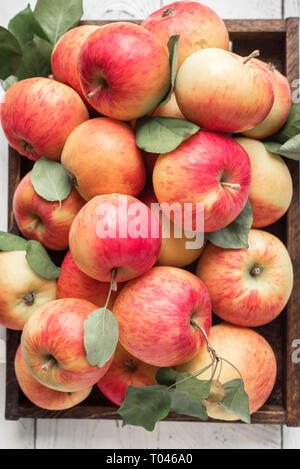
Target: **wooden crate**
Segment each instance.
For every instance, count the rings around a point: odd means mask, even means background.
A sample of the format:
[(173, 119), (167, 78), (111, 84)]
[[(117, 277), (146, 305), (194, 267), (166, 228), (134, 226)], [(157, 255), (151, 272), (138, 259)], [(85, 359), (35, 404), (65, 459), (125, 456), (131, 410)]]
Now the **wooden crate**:
[[(287, 306), (278, 318), (271, 323), (257, 329), (270, 343), (276, 355), (278, 366), (277, 380), (273, 392), (265, 405), (252, 416), (252, 423), (286, 424), (293, 426), (300, 426), (300, 364), (293, 363), (291, 358), (293, 350), (292, 343), (294, 339), (300, 339), (300, 269), (299, 265), (300, 251), (299, 215), (300, 211), (299, 194), (299, 164), (295, 161), (287, 161), (293, 179), (294, 193), (292, 202), (287, 215), (267, 230), (277, 235), (286, 245), (293, 261), (295, 280), (293, 292)], [(243, 56), (247, 56), (253, 50), (260, 49), (262, 60), (274, 63), (278, 69), (287, 76), (291, 85), (299, 76), (299, 49), (298, 42), (299, 20), (295, 18), (290, 18), (286, 20), (231, 20), (226, 22), (233, 45), (233, 50)], [(74, 418), (97, 419), (115, 419), (119, 418), (116, 407), (99, 392), (96, 386), (89, 398), (81, 404), (71, 409), (57, 412), (43, 410), (33, 405), (23, 394), (17, 384), (13, 365), (15, 353), (20, 339), (20, 332), (7, 330), (7, 372), (6, 395), (6, 420), (16, 420), (20, 418)], [(9, 149), (9, 231), (13, 233), (19, 233), (14, 221), (12, 211), (12, 198), (16, 187), (20, 179), (33, 165), (27, 159), (19, 156), (15, 150)], [(180, 421), (197, 421), (198, 419), (170, 413), (167, 420)], [(97, 24), (101, 25), (105, 23), (100, 21), (90, 21), (83, 24)]]

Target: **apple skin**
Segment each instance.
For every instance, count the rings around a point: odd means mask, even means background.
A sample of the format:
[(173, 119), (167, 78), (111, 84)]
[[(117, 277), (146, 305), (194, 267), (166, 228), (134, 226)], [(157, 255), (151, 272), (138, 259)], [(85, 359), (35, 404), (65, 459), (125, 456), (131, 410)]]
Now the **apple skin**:
[(186, 1), (172, 3), (156, 11), (143, 21), (140, 25), (149, 30), (166, 48), (170, 36), (180, 33), (180, 39), (178, 63), (179, 68), (186, 58), (195, 52), (204, 48), (214, 47), (229, 50), (229, 35), (223, 20), (210, 8), (204, 5), (194, 2)]
[[(95, 305), (83, 299), (66, 298), (52, 301), (42, 306), (29, 318), (24, 327), (21, 339), (22, 353), (27, 366), (32, 376), (42, 384), (54, 390), (72, 392), (81, 391), (95, 384), (107, 371), (112, 361), (112, 356), (103, 367), (93, 366), (87, 361), (84, 343), (84, 323), (89, 314), (99, 308)], [(56, 362), (48, 367), (48, 371), (41, 368), (53, 358)]]
[(47, 249), (56, 250), (63, 250), (68, 248), (68, 238), (71, 225), (76, 215), (85, 203), (74, 187), (72, 189), (68, 197), (60, 203), (58, 201), (54, 202), (48, 201), (38, 195), (35, 191), (31, 181), (31, 171), (24, 176), (18, 185), (13, 198), (13, 211), (18, 226), (21, 232), (26, 238), (40, 241)]
[(245, 136), (260, 139), (268, 137), (276, 133), (285, 123), (288, 117), (292, 105), (291, 96), (291, 89), (287, 78), (274, 68), (275, 67), (257, 59), (254, 59), (255, 62), (262, 66), (269, 76), (272, 82), (274, 89), (274, 102), (270, 112), (263, 122), (256, 127), (243, 133)]
[(211, 48), (198, 51), (187, 58), (178, 71), (175, 84), (175, 92), (178, 105), (187, 120), (196, 123), (203, 129), (228, 133), (237, 133), (246, 131), (260, 124), (268, 115), (273, 105), (274, 99), (274, 92), (272, 83), (266, 71), (260, 66), (251, 60), (244, 65), (242, 56), (220, 49)]
[[(240, 372), (243, 378), (245, 389), (249, 397), (249, 402), (250, 414), (256, 412), (267, 400), (275, 384), (277, 369), (276, 358), (272, 349), (268, 342), (257, 332), (248, 328), (235, 326), (224, 322), (211, 328), (208, 337), (209, 342), (219, 356), (224, 358), (233, 364)], [(177, 367), (177, 371), (184, 372), (193, 373), (202, 369), (209, 364), (211, 360), (205, 347), (199, 350), (197, 356), (191, 361), (181, 366)], [(229, 421), (238, 420), (236, 416), (230, 413), (216, 403), (211, 403), (206, 400), (204, 402), (209, 417), (216, 419)], [(236, 370), (223, 360), (221, 373), (219, 379), (222, 384), (240, 377)], [(198, 379), (210, 379), (212, 370), (208, 370), (200, 375)]]
[[(82, 47), (78, 63), (78, 68), (81, 86), (84, 94), (89, 103), (100, 113), (115, 119), (128, 121), (145, 115), (156, 107), (165, 96), (170, 86), (170, 71), (169, 58), (165, 49), (153, 35), (143, 28), (135, 24), (125, 22), (109, 23), (100, 28), (89, 36)], [(91, 98), (87, 98), (91, 91), (95, 93)]]
[[(111, 282), (112, 269), (117, 269), (117, 281), (122, 282), (137, 277), (151, 268), (155, 263), (158, 257), (161, 245), (161, 238), (159, 224), (156, 217), (152, 217), (151, 210), (136, 198), (120, 194), (109, 194), (94, 197), (82, 208), (75, 218), (70, 230), (69, 243), (71, 254), (77, 266), (85, 273), (96, 280), (104, 282)], [(145, 237), (133, 237), (128, 230), (132, 225), (136, 225), (135, 221), (139, 222), (140, 228), (146, 231), (142, 233)], [(99, 224), (104, 227), (109, 226), (103, 237), (99, 231)], [(127, 228), (126, 233), (121, 232), (124, 228), (123, 217), (127, 217)], [(110, 230), (116, 228), (115, 233)], [(136, 215), (138, 210), (140, 214)], [(85, 242), (81, 243), (83, 238)]]
[(85, 200), (89, 200), (95, 196), (111, 193), (118, 193), (136, 196), (142, 191), (146, 178), (146, 173), (140, 149), (136, 145), (134, 132), (127, 124), (104, 117), (100, 117), (85, 122), (76, 128), (70, 135), (67, 140), (63, 151), (61, 160), (65, 170), (75, 178), (77, 190)]
[(92, 386), (80, 391), (72, 393), (57, 391), (49, 388), (39, 383), (30, 373), (22, 356), (21, 345), (19, 345), (15, 357), (14, 365), (16, 377), (19, 385), (26, 397), (34, 404), (39, 407), (44, 409), (57, 411), (67, 409), (75, 406), (87, 398), (91, 392)]
[(78, 74), (78, 62), (81, 48), (88, 36), (99, 28), (99, 26), (91, 25), (81, 25), (66, 32), (59, 40), (54, 47), (51, 58), (51, 64), (53, 76), (58, 81), (67, 84), (77, 91), (77, 92), (85, 102), (84, 95), (82, 91)]
[[(190, 265), (199, 258), (204, 248), (205, 244), (200, 248), (194, 249), (186, 249), (186, 243), (191, 241), (191, 239), (187, 238), (182, 230), (182, 238), (175, 238), (174, 233), (174, 225), (161, 211), (159, 215), (159, 220), (162, 232), (162, 243), (158, 259), (155, 265), (179, 267), (184, 267)], [(158, 203), (153, 190), (152, 186), (147, 186), (140, 196), (140, 200), (144, 203), (151, 209), (151, 203)], [(164, 226), (163, 219), (165, 223), (170, 224), (170, 234)]]
[(11, 86), (5, 93), (4, 101), (1, 105), (1, 121), (4, 132), (11, 146), (21, 154), (34, 161), (44, 156), (51, 160), (60, 161), (61, 153), (66, 140), (70, 133), (80, 124), (89, 119), (88, 110), (79, 95), (69, 86), (47, 78), (38, 77), (22, 80)]
[[(79, 269), (72, 258), (70, 251), (68, 251), (62, 263), (59, 277), (57, 283), (57, 298), (80, 298), (91, 302), (99, 307), (104, 307), (107, 299), (110, 287), (110, 282), (100, 282), (91, 278)], [(116, 292), (112, 291), (108, 305), (108, 309), (112, 310), (116, 298), (123, 286), (123, 283), (118, 283)]]
[[(207, 245), (197, 265), (196, 273), (207, 287), (211, 297), (213, 312), (224, 320), (237, 325), (252, 327), (260, 326), (268, 323), (277, 317), (286, 305), (292, 290), (293, 282), (293, 269), (290, 257), (283, 243), (276, 236), (261, 230), (250, 230), (248, 242), (249, 249), (223, 249), (211, 244)], [(256, 275), (252, 270), (261, 265), (261, 272)]]
[(158, 384), (155, 378), (159, 368), (145, 363), (133, 356), (119, 343), (118, 343), (111, 366), (103, 378), (101, 378), (97, 385), (100, 391), (111, 401), (120, 407), (125, 399), (126, 392), (129, 385), (140, 386), (149, 386)]
[(292, 199), (293, 191), (293, 185), (291, 176), (288, 168), (284, 160), (279, 155), (272, 153), (267, 150), (262, 142), (251, 138), (240, 137), (235, 139), (248, 153), (250, 160), (252, 172), (252, 181), (250, 186), (249, 199), (252, 208), (253, 216), (253, 228), (259, 228), (267, 226), (275, 222), (285, 214), (289, 207)]
[(211, 323), (211, 301), (205, 285), (193, 274), (184, 270), (173, 267), (160, 266), (153, 268), (138, 278), (127, 283), (120, 293), (114, 305), (113, 311), (119, 323), (119, 341), (131, 354), (146, 363), (156, 366), (165, 367), (178, 365), (190, 360), (196, 355), (199, 348), (203, 346), (205, 340), (201, 331), (190, 324), (191, 319), (198, 322), (208, 334)]
[(0, 289), (0, 324), (5, 327), (16, 330), (22, 330), (26, 321), (38, 308), (44, 304), (56, 299), (56, 280), (47, 280), (37, 275), (29, 265), (26, 259), (26, 251), (2, 251), (0, 254), (0, 268), (1, 272)]
[[(216, 133), (201, 130), (182, 143), (173, 151), (159, 156), (155, 164), (153, 174), (153, 187), (159, 203), (165, 202), (171, 205), (176, 202), (181, 204), (188, 203), (193, 203), (193, 212), (192, 229), (196, 231), (196, 203), (204, 203), (204, 232), (210, 232), (220, 229), (232, 222), (244, 207), (247, 202), (251, 179), (251, 168), (248, 153), (230, 137)], [(239, 184), (241, 188), (237, 190), (226, 186), (222, 186), (220, 182)], [(171, 218), (174, 222), (174, 213), (171, 211)]]

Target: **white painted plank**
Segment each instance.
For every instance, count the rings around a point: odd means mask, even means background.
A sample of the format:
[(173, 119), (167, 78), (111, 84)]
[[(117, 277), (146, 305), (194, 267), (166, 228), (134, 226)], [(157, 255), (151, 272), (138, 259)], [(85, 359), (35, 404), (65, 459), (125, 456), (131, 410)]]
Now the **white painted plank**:
[[(202, 0), (198, 3), (202, 3), (210, 7), (218, 13), (223, 19), (244, 19), (242, 18), (253, 19), (281, 18), (282, 12), (282, 4), (281, 0), (263, 0), (232, 0), (228, 1), (220, 0)], [(163, 0), (163, 5), (167, 5), (173, 2), (169, 0)]]
[(300, 16), (300, 0), (284, 0), (284, 16), (287, 17), (293, 17)]
[(84, 19), (94, 20), (95, 19), (141, 19), (146, 17), (154, 11), (160, 8), (161, 4), (160, 0), (100, 0), (83, 0), (84, 10)]

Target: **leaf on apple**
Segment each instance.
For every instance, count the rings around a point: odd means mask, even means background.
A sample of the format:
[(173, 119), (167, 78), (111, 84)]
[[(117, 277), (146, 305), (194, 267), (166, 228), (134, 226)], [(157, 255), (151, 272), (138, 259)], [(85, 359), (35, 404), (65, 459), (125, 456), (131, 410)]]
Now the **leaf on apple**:
[(36, 35), (44, 40), (48, 40), (47, 36), (34, 16), (33, 12), (29, 4), (25, 9), (21, 11), (15, 16), (11, 20), (8, 25), (8, 29), (17, 39), (22, 46), (33, 40), (34, 35)]
[(201, 402), (196, 402), (191, 400), (186, 392), (180, 392), (176, 391), (174, 392), (170, 392), (171, 398), (171, 406), (172, 410), (179, 414), (200, 418), (201, 420), (206, 421), (208, 418), (205, 405)]
[(171, 71), (171, 81), (170, 88), (167, 94), (163, 100), (159, 103), (159, 107), (166, 104), (170, 101), (172, 94), (174, 88), (178, 65), (179, 45), (180, 35), (178, 34), (170, 37), (167, 44), (169, 52), (169, 59)]
[(7, 90), (14, 84), (18, 81), (18, 78), (14, 75), (10, 75), (7, 79), (1, 82), (1, 85), (5, 92)]
[(49, 160), (45, 157), (41, 157), (34, 165), (31, 174), (31, 181), (36, 192), (39, 195), (43, 198), (49, 201), (59, 201), (60, 203), (68, 197), (72, 188), (72, 183), (62, 164)]
[(300, 132), (299, 134), (292, 138), (287, 141), (283, 144), (272, 142), (266, 142), (265, 145), (268, 151), (275, 153), (279, 155), (299, 161), (300, 161)]
[[(188, 396), (191, 401), (196, 402), (201, 402), (209, 396), (211, 387), (211, 380), (201, 380), (193, 376), (188, 373), (180, 373), (176, 381), (176, 391), (185, 392)], [(181, 380), (185, 380), (182, 383)]]
[(140, 426), (149, 431), (153, 431), (156, 423), (167, 416), (171, 408), (171, 395), (164, 386), (157, 385), (151, 386), (137, 386), (129, 385), (126, 394), (125, 400), (122, 405), (118, 410), (118, 412), (121, 416), (123, 420), (123, 426), (128, 425)]
[(54, 46), (60, 37), (70, 29), (78, 25), (79, 21), (82, 16), (83, 12), (82, 0), (38, 0), (34, 12), (34, 16), (47, 36), (47, 37)]
[(248, 200), (246, 205), (242, 211), (238, 216), (232, 223), (221, 229), (213, 232), (206, 233), (205, 236), (211, 243), (219, 247), (227, 249), (233, 249), (248, 248), (248, 237), (253, 221), (253, 215), (251, 207), (249, 200)]
[(0, 27), (0, 80), (6, 80), (10, 76), (15, 74), (19, 67), (22, 59), (22, 52), (21, 47), (18, 41), (14, 35), (9, 31), (1, 26)]
[(92, 312), (87, 318), (84, 323), (84, 344), (87, 355), (88, 362), (93, 366), (102, 367), (111, 358), (115, 351), (118, 342), (119, 332), (118, 321), (112, 312), (105, 307), (103, 307)]
[(172, 385), (176, 383), (177, 378), (180, 374), (175, 370), (171, 368), (167, 367), (161, 367), (156, 374), (155, 378), (157, 382), (161, 385), (171, 386)]
[(224, 398), (220, 403), (220, 404), (225, 410), (239, 418), (246, 423), (251, 423), (250, 413), (249, 408), (249, 398), (247, 393), (245, 392), (243, 380), (239, 378), (230, 381), (224, 384), (223, 386), (226, 394)]
[(25, 239), (19, 236), (9, 233), (1, 231), (0, 232), (0, 251), (12, 251), (19, 250), (26, 251), (26, 249), (28, 241)]
[(170, 152), (176, 148), (186, 139), (199, 131), (200, 127), (195, 124), (182, 119), (165, 117), (159, 117), (144, 117), (137, 120), (136, 127), (136, 143), (139, 148), (150, 153), (156, 153), (161, 154)]
[(48, 77), (51, 72), (51, 58), (52, 48), (51, 44), (47, 41), (38, 37), (39, 36), (34, 36), (31, 42), (29, 42), (22, 48), (23, 56), (21, 64), (16, 73), (19, 80), (34, 77)]
[(57, 279), (59, 276), (60, 268), (55, 265), (51, 259), (48, 253), (39, 241), (33, 240), (27, 241), (26, 252), (26, 259), (31, 268), (36, 272), (39, 276), (48, 280)]

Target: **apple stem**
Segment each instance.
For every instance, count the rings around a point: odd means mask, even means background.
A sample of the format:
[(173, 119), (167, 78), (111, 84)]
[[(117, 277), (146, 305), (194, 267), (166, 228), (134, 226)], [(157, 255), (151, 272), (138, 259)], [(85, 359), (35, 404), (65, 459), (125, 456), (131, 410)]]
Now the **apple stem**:
[(176, 14), (176, 10), (173, 8), (170, 7), (168, 8), (162, 13), (162, 17), (172, 16)]
[(49, 368), (53, 366), (56, 362), (54, 358), (52, 358), (42, 366), (42, 370), (44, 371), (48, 371)]
[(240, 184), (234, 184), (225, 182), (221, 182), (221, 185), (224, 187), (228, 187), (232, 189), (239, 190), (240, 188)]
[(253, 58), (258, 57), (260, 55), (260, 51), (258, 50), (253, 51), (249, 56), (248, 56), (243, 59), (242, 63), (245, 64), (250, 60)]
[(32, 230), (34, 230), (37, 226), (39, 224), (39, 220), (37, 217), (32, 223), (27, 226), (27, 229)]
[(103, 84), (101, 84), (87, 95), (88, 99), (92, 100), (96, 94), (102, 90), (103, 86)]
[(21, 141), (21, 147), (25, 152), (29, 152), (33, 151), (33, 147), (30, 143), (23, 139)]

